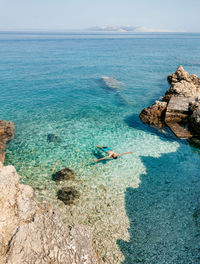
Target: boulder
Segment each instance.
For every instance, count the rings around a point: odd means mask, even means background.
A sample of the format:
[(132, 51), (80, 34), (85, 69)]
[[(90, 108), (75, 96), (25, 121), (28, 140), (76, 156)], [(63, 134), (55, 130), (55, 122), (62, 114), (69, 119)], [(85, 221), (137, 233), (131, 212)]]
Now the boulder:
[(59, 199), (65, 203), (67, 205), (73, 204), (80, 196), (79, 192), (75, 189), (71, 187), (64, 187), (60, 189), (57, 194), (58, 199)]
[(168, 126), (176, 136), (182, 139), (187, 139), (200, 134), (200, 111), (198, 106), (194, 109), (190, 108), (190, 106), (200, 99), (200, 78), (193, 74), (191, 75), (181, 66), (179, 66), (176, 72), (168, 76), (168, 80), (170, 84), (170, 89), (166, 91), (165, 95), (162, 99), (162, 102), (157, 101), (151, 106), (142, 110), (140, 114), (140, 118), (144, 124), (145, 123), (155, 126), (160, 127), (164, 124)]
[(176, 71), (176, 72), (168, 76), (168, 80), (170, 84), (178, 83), (179, 82), (183, 80), (188, 81), (186, 82), (190, 82), (191, 81), (190, 76), (188, 72), (184, 70), (183, 66), (179, 66)]
[(200, 78), (199, 78), (195, 75), (189, 75), (189, 73), (185, 71), (183, 67), (181, 66), (179, 66), (176, 72), (168, 76), (168, 80), (171, 85), (170, 89), (166, 92), (164, 98), (163, 96), (163, 101), (169, 101), (171, 97), (175, 96), (190, 97), (199, 97), (200, 95)]
[(5, 152), (4, 152), (6, 147), (6, 143), (12, 139), (13, 139), (14, 135), (14, 123), (12, 122), (1, 120), (0, 121), (0, 163), (2, 163), (3, 165), (5, 158)]
[(166, 92), (164, 98), (163, 96), (163, 100), (168, 102), (169, 101), (171, 97), (175, 96), (190, 97), (196, 97), (200, 96), (200, 91), (199, 87), (198, 87), (191, 82), (188, 82), (183, 80), (177, 83), (172, 84), (170, 89)]
[(59, 142), (59, 136), (55, 134), (48, 134), (47, 136), (47, 140), (49, 143), (54, 142)]
[(77, 225), (69, 227), (64, 225), (58, 213), (47, 203), (39, 203), (34, 200), (34, 194), (33, 190), (30, 186), (19, 184), (19, 177), (14, 167), (12, 166), (8, 166), (0, 169), (0, 263), (3, 264), (46, 264), (50, 263), (59, 264), (70, 264), (74, 263), (79, 264), (85, 263), (90, 264), (95, 264), (99, 263), (99, 259), (93, 243), (91, 230), (87, 227)]
[(161, 127), (164, 125), (164, 121), (167, 104), (166, 102), (155, 101), (155, 103), (151, 106), (147, 108), (144, 108), (140, 114), (140, 118), (142, 122), (153, 126)]
[(117, 91), (121, 85), (121, 82), (116, 79), (112, 77), (104, 76), (103, 77), (102, 75), (101, 80), (103, 87), (108, 89), (109, 90), (113, 91)]
[(70, 180), (75, 179), (76, 175), (75, 174), (72, 170), (68, 168), (65, 168), (59, 171), (54, 174), (53, 175), (53, 179), (57, 181), (64, 180)]

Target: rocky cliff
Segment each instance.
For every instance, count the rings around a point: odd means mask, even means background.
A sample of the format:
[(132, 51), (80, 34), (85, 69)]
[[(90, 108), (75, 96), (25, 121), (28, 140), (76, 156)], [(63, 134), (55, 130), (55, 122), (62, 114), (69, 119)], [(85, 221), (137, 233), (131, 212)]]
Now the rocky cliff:
[(0, 167), (0, 264), (25, 264), (23, 263), (45, 264), (51, 263), (58, 264), (70, 264), (74, 263), (81, 264), (91, 264), (99, 263), (98, 257), (92, 241), (92, 234), (90, 230), (83, 226), (74, 226), (68, 227), (64, 225), (59, 215), (51, 206), (46, 203), (37, 203), (34, 199), (34, 194), (33, 190), (30, 186), (24, 185), (19, 183), (19, 177), (14, 167), (10, 166), (4, 167)]
[(154, 126), (161, 127), (167, 125), (174, 133), (178, 138), (185, 139), (194, 137), (200, 137), (199, 123), (200, 115), (200, 111), (198, 107), (200, 98), (200, 78), (193, 74), (191, 75), (187, 72), (186, 72), (182, 66), (179, 66), (176, 72), (167, 77), (170, 84), (170, 89), (166, 91), (165, 95), (161, 101), (157, 101), (151, 106), (142, 110), (140, 114), (140, 118), (142, 122)]

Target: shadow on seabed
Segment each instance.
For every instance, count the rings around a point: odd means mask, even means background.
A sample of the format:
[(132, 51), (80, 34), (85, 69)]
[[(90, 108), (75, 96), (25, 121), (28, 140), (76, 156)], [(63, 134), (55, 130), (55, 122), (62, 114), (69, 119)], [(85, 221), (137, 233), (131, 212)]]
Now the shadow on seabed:
[(196, 155), (196, 160), (185, 145), (181, 144), (177, 152), (165, 154), (158, 158), (150, 157), (140, 157), (146, 168), (146, 174), (141, 176), (141, 183), (138, 189), (131, 188), (127, 188), (125, 192), (125, 208), (130, 224), (129, 233), (131, 238), (128, 242), (118, 239), (117, 243), (125, 258), (124, 264), (132, 264), (136, 263), (151, 264), (167, 264), (172, 263), (177, 264), (200, 263), (200, 252), (198, 246), (200, 243), (200, 193), (199, 195), (200, 185), (199, 171), (200, 169), (200, 154)]

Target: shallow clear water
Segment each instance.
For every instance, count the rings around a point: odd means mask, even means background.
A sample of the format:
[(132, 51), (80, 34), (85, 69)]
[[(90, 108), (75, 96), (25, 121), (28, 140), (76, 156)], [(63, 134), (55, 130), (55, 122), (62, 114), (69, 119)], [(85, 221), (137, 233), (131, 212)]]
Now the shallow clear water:
[[(6, 164), (13, 164), (21, 177), (21, 182), (29, 184), (34, 187), (38, 200), (48, 200), (59, 209), (66, 223), (88, 224), (92, 227), (96, 244), (103, 263), (199, 263), (199, 244), (200, 240), (199, 219), (194, 218), (195, 212), (200, 208), (199, 187), (200, 151), (177, 139), (167, 131), (163, 134), (140, 123), (138, 116), (141, 110), (163, 95), (168, 86), (166, 77), (176, 70), (177, 66), (183, 65), (188, 72), (200, 75), (200, 35), (196, 34), (62, 34), (16, 34), (0, 33), (0, 118), (15, 121), (16, 135), (7, 147)], [(56, 192), (62, 186), (74, 186), (81, 194), (80, 200), (75, 205), (67, 206), (56, 199)], [(95, 149), (96, 144), (108, 145), (117, 152), (133, 151), (133, 155), (123, 156), (115, 160), (93, 163), (94, 159), (103, 155)], [(65, 167), (73, 169), (77, 175), (76, 180), (57, 184), (51, 179), (52, 173)], [(102, 84), (101, 76), (113, 77), (121, 82), (116, 92)], [(48, 134), (54, 134), (58, 136), (56, 143), (47, 141)]]

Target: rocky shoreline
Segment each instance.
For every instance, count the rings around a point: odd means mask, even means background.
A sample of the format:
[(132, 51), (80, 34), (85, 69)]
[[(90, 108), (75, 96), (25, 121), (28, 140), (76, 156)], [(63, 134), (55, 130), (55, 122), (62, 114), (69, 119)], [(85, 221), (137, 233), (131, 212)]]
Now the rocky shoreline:
[(166, 91), (164, 96), (161, 101), (156, 101), (153, 105), (143, 109), (139, 115), (142, 122), (151, 126), (158, 127), (160, 128), (165, 126), (169, 127), (176, 136), (181, 139), (200, 139), (200, 78), (193, 74), (189, 75), (189, 73), (185, 71), (183, 67), (179, 66), (176, 72), (168, 76), (168, 80), (170, 85), (170, 89)]
[(14, 123), (12, 122), (1, 120), (0, 121), (0, 163), (2, 163), (3, 165), (5, 158), (5, 152), (4, 152), (6, 147), (6, 143), (10, 140), (12, 140), (14, 136)]
[(6, 156), (4, 152), (7, 141), (11, 140), (14, 136), (14, 125), (12, 122), (0, 121), (0, 196), (0, 263), (3, 264), (9, 263), (10, 264), (34, 263), (43, 264), (51, 263), (60, 264), (66, 264), (77, 263), (84, 264), (100, 263), (97, 252), (92, 240), (92, 233), (89, 227), (77, 225), (71, 226), (66, 226), (59, 215), (47, 202), (39, 203), (34, 199), (34, 191), (30, 186), (19, 183), (19, 176), (13, 166), (2, 166)]

